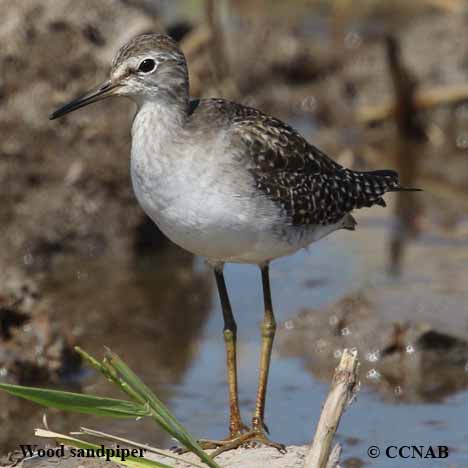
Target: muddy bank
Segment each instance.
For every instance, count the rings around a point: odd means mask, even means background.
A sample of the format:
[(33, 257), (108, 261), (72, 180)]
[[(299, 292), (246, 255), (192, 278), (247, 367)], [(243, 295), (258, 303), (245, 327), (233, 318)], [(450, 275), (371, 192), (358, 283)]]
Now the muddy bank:
[(27, 385), (31, 383), (39, 384), (58, 384), (79, 371), (81, 366), (81, 360), (73, 349), (75, 342), (73, 335), (60, 324), (55, 321), (50, 309), (50, 301), (44, 297), (37, 283), (33, 279), (25, 280), (24, 276), (17, 271), (10, 270), (0, 274), (0, 338), (1, 342), (0, 353), (1, 376), (17, 383)]
[(0, 57), (2, 68), (2, 105), (0, 111), (1, 153), (0, 176), (2, 206), (0, 218), (3, 227), (1, 236), (2, 246), (0, 257), (3, 265), (15, 265), (36, 271), (50, 270), (63, 256), (78, 255), (92, 257), (107, 251), (124, 252), (131, 250), (131, 232), (143, 219), (131, 192), (128, 173), (129, 129), (132, 106), (127, 102), (117, 99), (104, 108), (95, 108), (72, 119), (53, 123), (48, 120), (49, 113), (63, 101), (81, 92), (93, 82), (100, 82), (115, 50), (129, 37), (155, 27), (154, 22), (138, 10), (115, 0), (100, 2), (63, 2), (31, 1), (10, 4), (4, 8), (0, 39), (4, 45)]

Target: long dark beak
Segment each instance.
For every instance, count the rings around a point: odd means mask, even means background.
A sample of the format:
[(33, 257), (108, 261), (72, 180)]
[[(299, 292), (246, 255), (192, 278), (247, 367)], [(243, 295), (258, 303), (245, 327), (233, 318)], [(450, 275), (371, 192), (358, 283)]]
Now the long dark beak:
[(112, 84), (110, 80), (107, 80), (85, 94), (79, 97), (64, 105), (52, 113), (49, 117), (50, 121), (51, 120), (61, 117), (66, 114), (76, 110), (85, 106), (92, 103), (96, 102), (111, 96), (118, 85)]

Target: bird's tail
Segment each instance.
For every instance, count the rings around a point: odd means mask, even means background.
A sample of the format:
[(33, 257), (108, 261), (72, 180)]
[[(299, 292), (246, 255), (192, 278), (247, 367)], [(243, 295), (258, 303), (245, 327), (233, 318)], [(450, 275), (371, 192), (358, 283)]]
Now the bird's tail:
[(359, 172), (365, 176), (369, 176), (378, 178), (382, 178), (388, 183), (388, 187), (386, 192), (413, 191), (423, 191), (419, 188), (411, 188), (401, 187), (399, 184), (399, 177), (397, 171), (387, 170), (377, 170), (375, 171)]
[(421, 189), (415, 188), (408, 188), (400, 186), (398, 173), (391, 170), (377, 170), (364, 172), (356, 171), (348, 171), (348, 177), (352, 180), (354, 189), (354, 197), (357, 204), (356, 208), (369, 207), (375, 204), (383, 206), (387, 206), (381, 195), (387, 192), (414, 191), (421, 191)]

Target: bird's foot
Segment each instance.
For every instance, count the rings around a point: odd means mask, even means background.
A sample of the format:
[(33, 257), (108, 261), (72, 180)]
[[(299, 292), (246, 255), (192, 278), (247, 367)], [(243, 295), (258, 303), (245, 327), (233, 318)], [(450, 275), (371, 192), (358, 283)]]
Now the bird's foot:
[(262, 446), (266, 446), (275, 448), (282, 453), (286, 453), (286, 447), (282, 444), (270, 441), (266, 435), (264, 429), (256, 427), (240, 433), (234, 434), (227, 438), (222, 440), (209, 440), (203, 439), (199, 441), (200, 444), (203, 449), (213, 449), (214, 451), (209, 455), (214, 458), (223, 452), (236, 449), (240, 447), (247, 448), (256, 448)]
[[(239, 422), (234, 429), (230, 429), (230, 435), (224, 439), (201, 439), (197, 440), (197, 442), (203, 450), (215, 450), (230, 443), (238, 438), (242, 435), (250, 432), (250, 428), (241, 422)], [(173, 446), (170, 450), (180, 455), (188, 452), (188, 450), (183, 448), (179, 446)]]
[(241, 422), (235, 426), (235, 428), (230, 430), (230, 435), (224, 439), (219, 440), (207, 439), (199, 439), (198, 442), (201, 447), (205, 450), (216, 449), (223, 446), (228, 444), (234, 440), (235, 440), (244, 434), (250, 432), (250, 428)]

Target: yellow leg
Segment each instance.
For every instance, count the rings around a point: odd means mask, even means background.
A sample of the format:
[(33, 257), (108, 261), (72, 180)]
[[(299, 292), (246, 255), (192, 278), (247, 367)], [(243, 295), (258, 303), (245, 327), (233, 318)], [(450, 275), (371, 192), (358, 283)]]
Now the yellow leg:
[(238, 399), (237, 361), (236, 353), (237, 351), (237, 326), (233, 315), (224, 279), (222, 266), (215, 267), (215, 275), (223, 313), (224, 323), (224, 328), (223, 332), (224, 336), (226, 351), (227, 372), (229, 392), (230, 418), (229, 423), (229, 429), (231, 437), (235, 437), (248, 428), (243, 424), (241, 418)]
[(242, 422), (239, 409), (237, 383), (236, 348), (236, 337), (237, 329), (232, 312), (224, 279), (222, 266), (216, 266), (215, 275), (223, 311), (224, 323), (224, 335), (226, 347), (230, 406), (230, 437), (223, 440), (199, 440), (201, 446), (206, 449), (215, 449), (210, 456), (215, 457), (225, 451), (235, 449), (239, 447), (255, 447), (259, 445), (274, 447), (282, 453), (286, 451), (284, 445), (270, 441), (265, 434), (264, 413), (268, 377), (272, 346), (276, 328), (272, 305), (269, 277), (269, 268), (267, 264), (261, 267), (265, 310), (264, 320), (262, 326), (262, 346), (260, 362), (259, 383), (255, 410), (252, 422), (252, 427), (250, 431)]
[(261, 329), (262, 338), (262, 342), (259, 373), (259, 381), (254, 415), (252, 421), (252, 428), (256, 430), (267, 430), (264, 421), (265, 404), (271, 356), (272, 349), (276, 328), (276, 323), (273, 311), (271, 296), (271, 292), (269, 276), (269, 265), (265, 263), (261, 268), (264, 303), (264, 318)]

